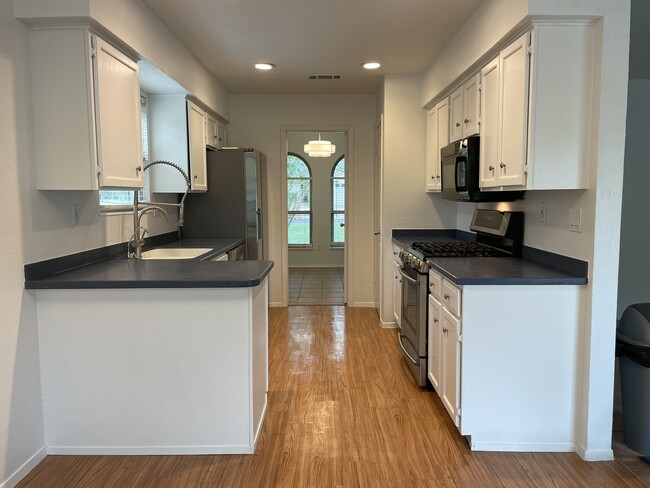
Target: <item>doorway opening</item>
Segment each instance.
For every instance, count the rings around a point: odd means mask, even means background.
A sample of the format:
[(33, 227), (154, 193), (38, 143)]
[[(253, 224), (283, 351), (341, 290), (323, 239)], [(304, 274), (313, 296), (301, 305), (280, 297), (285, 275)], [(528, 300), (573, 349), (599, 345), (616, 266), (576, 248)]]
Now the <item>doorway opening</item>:
[[(286, 138), (286, 182), (287, 261), (288, 305), (344, 305), (346, 301), (345, 273), (346, 251), (346, 214), (347, 138), (346, 132), (329, 131), (288, 131)], [(304, 145), (321, 137), (335, 145), (335, 152), (329, 156), (321, 157), (310, 156), (304, 149)]]

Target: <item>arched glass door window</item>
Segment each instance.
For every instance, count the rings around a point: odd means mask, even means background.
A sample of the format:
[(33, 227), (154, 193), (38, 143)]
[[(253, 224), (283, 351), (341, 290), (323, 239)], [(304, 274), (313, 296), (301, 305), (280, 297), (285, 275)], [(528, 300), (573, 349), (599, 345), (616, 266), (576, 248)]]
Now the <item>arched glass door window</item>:
[(342, 155), (333, 166), (331, 180), (331, 247), (343, 247), (345, 242), (345, 155)]
[(312, 175), (311, 170), (307, 162), (300, 156), (294, 153), (288, 153), (287, 160), (288, 234), (288, 245), (292, 247), (308, 247), (312, 245)]

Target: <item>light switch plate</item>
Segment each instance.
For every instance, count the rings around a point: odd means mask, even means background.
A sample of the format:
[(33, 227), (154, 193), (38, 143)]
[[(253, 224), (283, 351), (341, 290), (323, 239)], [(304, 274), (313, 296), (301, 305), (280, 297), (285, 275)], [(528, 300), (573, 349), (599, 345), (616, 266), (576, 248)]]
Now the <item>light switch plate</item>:
[(546, 222), (547, 210), (547, 206), (546, 202), (541, 202), (539, 206), (539, 212), (538, 216), (539, 218), (539, 222), (542, 223)]
[(571, 208), (569, 211), (569, 230), (575, 232), (581, 232), (582, 216), (582, 208)]

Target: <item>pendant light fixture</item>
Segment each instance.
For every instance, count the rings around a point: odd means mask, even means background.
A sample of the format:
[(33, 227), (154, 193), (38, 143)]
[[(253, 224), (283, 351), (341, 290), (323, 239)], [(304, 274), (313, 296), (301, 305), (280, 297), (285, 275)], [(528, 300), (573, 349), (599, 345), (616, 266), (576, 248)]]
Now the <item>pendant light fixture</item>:
[(321, 140), (321, 136), (319, 132), (319, 136), (318, 140), (309, 141), (309, 143), (304, 145), (304, 151), (311, 157), (328, 157), (332, 155), (336, 150), (336, 146), (329, 141)]

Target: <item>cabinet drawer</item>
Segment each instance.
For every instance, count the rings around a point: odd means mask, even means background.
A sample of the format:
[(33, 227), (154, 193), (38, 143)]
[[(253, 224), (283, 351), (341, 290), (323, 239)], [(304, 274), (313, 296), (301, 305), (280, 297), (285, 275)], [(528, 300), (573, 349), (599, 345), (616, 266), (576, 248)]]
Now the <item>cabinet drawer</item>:
[(461, 290), (454, 285), (448, 281), (443, 279), (442, 281), (441, 292), (442, 296), (441, 297), (443, 304), (446, 308), (458, 317), (462, 316), (461, 315)]
[(433, 270), (429, 270), (429, 291), (432, 295), (438, 299), (440, 299), (442, 295), (442, 276)]

